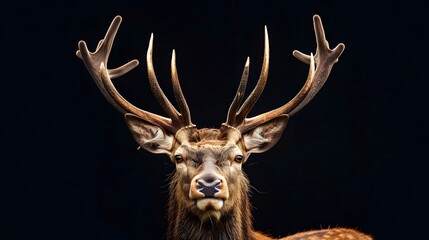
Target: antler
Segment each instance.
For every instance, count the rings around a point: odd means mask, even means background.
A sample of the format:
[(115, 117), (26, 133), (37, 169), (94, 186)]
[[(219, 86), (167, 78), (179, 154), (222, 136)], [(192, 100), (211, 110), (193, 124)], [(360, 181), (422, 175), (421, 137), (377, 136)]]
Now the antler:
[(264, 59), (260, 78), (255, 88), (241, 107), (237, 113), (237, 105), (239, 105), (244, 94), (244, 90), (247, 80), (249, 64), (247, 59), (240, 85), (229, 111), (225, 125), (237, 128), (243, 133), (261, 124), (269, 121), (283, 114), (293, 115), (306, 105), (317, 93), (326, 81), (334, 64), (337, 62), (345, 47), (342, 43), (338, 44), (334, 49), (330, 49), (326, 39), (320, 16), (316, 15), (313, 18), (317, 47), (315, 56), (314, 54), (306, 55), (296, 50), (292, 53), (296, 58), (310, 65), (307, 80), (301, 89), (295, 97), (287, 103), (280, 107), (265, 113), (249, 118), (247, 116), (254, 104), (260, 96), (265, 85), (268, 73), (269, 54), (268, 33), (265, 27), (265, 36)]
[(135, 115), (146, 121), (159, 126), (164, 129), (173, 134), (180, 128), (190, 126), (194, 126), (191, 121), (189, 109), (183, 96), (177, 74), (175, 62), (175, 53), (173, 49), (171, 69), (172, 67), (172, 77), (174, 93), (179, 104), (179, 108), (184, 114), (179, 113), (165, 95), (158, 83), (155, 73), (152, 60), (153, 44), (153, 35), (151, 35), (147, 53), (147, 63), (148, 73), (151, 89), (157, 100), (166, 112), (169, 118), (164, 117), (138, 108), (127, 101), (116, 89), (113, 84), (111, 79), (119, 77), (127, 73), (138, 65), (138, 60), (133, 60), (120, 67), (113, 69), (108, 69), (107, 64), (113, 42), (122, 20), (121, 16), (116, 16), (112, 22), (104, 38), (99, 43), (94, 53), (90, 52), (87, 47), (85, 41), (80, 41), (78, 45), (79, 50), (75, 54), (82, 59), (87, 69), (105, 98), (117, 109), (123, 114), (130, 113)]

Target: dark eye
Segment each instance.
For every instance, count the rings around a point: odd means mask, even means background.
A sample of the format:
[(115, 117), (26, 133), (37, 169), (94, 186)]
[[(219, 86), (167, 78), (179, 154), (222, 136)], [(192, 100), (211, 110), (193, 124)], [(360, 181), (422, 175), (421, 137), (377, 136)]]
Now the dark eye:
[(235, 157), (235, 161), (238, 163), (242, 163), (243, 160), (243, 156), (242, 155), (238, 155)]
[(180, 163), (184, 160), (183, 159), (182, 155), (175, 155), (175, 158), (174, 156), (176, 163)]

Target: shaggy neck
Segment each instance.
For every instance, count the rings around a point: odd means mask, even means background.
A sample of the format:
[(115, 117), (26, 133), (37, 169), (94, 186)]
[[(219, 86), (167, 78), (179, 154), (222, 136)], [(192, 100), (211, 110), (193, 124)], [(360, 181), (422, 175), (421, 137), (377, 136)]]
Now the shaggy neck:
[(194, 214), (181, 205), (175, 193), (177, 183), (173, 181), (170, 187), (170, 196), (168, 206), (168, 226), (167, 239), (170, 240), (221, 240), (240, 240), (244, 239), (251, 240), (253, 239), (252, 234), (253, 231), (250, 210), (251, 208), (248, 195), (247, 183), (241, 194), (231, 211), (223, 214), (220, 220), (216, 220), (203, 222)]

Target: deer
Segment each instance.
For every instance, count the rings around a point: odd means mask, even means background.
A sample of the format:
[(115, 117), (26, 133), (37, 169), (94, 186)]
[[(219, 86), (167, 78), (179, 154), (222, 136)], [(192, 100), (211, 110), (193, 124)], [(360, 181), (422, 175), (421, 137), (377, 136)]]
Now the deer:
[[(296, 50), (292, 55), (309, 66), (308, 76), (303, 86), (291, 100), (277, 108), (250, 118), (248, 114), (261, 95), (267, 81), (269, 65), (269, 43), (267, 26), (264, 30), (264, 43), (262, 69), (255, 87), (244, 101), (245, 91), (249, 75), (249, 57), (247, 57), (237, 91), (227, 112), (226, 121), (217, 128), (199, 128), (192, 122), (190, 111), (180, 85), (177, 71), (175, 50), (172, 51), (171, 64), (171, 79), (178, 110), (170, 101), (162, 90), (156, 76), (153, 64), (153, 32), (150, 37), (146, 58), (148, 78), (154, 96), (166, 113), (167, 117), (141, 109), (126, 100), (115, 87), (112, 80), (124, 75), (138, 65), (139, 61), (135, 59), (117, 68), (109, 69), (107, 65), (113, 43), (123, 17), (118, 15), (113, 20), (104, 38), (100, 40), (94, 52), (89, 51), (84, 40), (79, 41), (77, 55), (83, 62), (101, 92), (110, 104), (124, 115), (125, 121), (132, 136), (139, 146), (149, 152), (156, 154), (167, 154), (175, 167), (168, 188), (167, 220), (168, 224), (165, 238), (169, 240), (192, 239), (199, 240), (261, 240), (276, 239), (267, 234), (253, 230), (250, 197), (250, 181), (242, 169), (250, 154), (268, 151), (278, 142), (288, 122), (289, 118), (309, 103), (325, 83), (333, 67), (346, 47), (342, 42), (331, 50), (326, 39), (321, 19), (318, 15), (312, 16), (317, 46), (315, 54), (308, 55)], [(282, 238), (284, 240), (324, 240), (328, 239), (343, 240), (371, 240), (371, 236), (354, 229), (337, 227), (302, 232)]]

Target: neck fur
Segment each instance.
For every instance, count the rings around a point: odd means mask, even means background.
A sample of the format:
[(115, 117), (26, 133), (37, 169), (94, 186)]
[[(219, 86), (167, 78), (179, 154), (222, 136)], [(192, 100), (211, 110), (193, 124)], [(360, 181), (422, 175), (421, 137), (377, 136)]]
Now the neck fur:
[(252, 234), (253, 231), (250, 211), (251, 207), (248, 195), (249, 191), (248, 188), (249, 184), (247, 178), (243, 176), (243, 180), (241, 186), (242, 191), (235, 193), (240, 195), (235, 203), (235, 205), (230, 212), (223, 213), (219, 220), (214, 219), (203, 222), (193, 213), (180, 204), (176, 190), (179, 186), (174, 176), (170, 186), (170, 194), (168, 206), (168, 223), (167, 240), (232, 240), (253, 239)]

